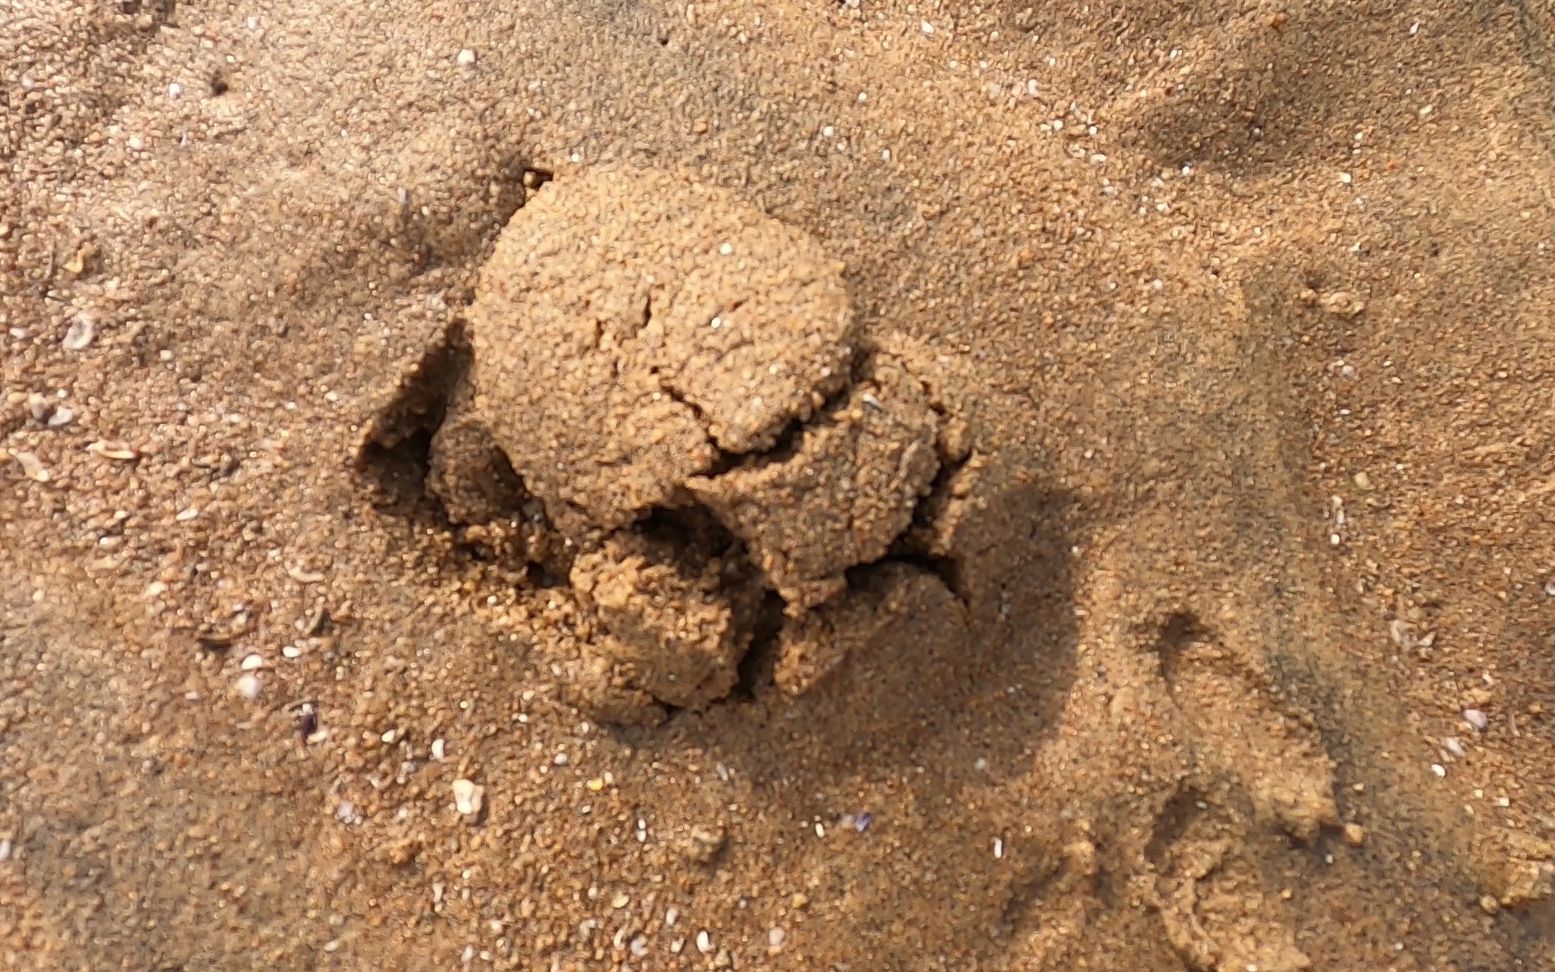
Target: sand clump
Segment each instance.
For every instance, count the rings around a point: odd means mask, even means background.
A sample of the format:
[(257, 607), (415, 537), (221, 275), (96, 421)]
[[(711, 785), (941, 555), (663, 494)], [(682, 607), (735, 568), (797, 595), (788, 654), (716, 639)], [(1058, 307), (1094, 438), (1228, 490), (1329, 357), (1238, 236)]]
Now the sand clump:
[[(881, 585), (946, 586), (934, 564), (951, 554), (942, 537), (971, 494), (964, 473), (975, 448), (967, 407), (949, 364), (897, 336), (871, 344), (861, 338), (841, 272), (815, 239), (718, 190), (667, 173), (606, 167), (553, 183), (515, 215), (484, 268), (469, 316), (469, 340), (441, 353), (459, 358), (435, 408), (425, 484), (453, 523), (479, 528), (537, 508), (562, 542), (525, 548), (525, 556), (568, 581), (594, 626), (581, 642), (577, 697), (594, 713), (628, 721), (654, 721), (668, 708), (702, 708), (736, 691), (747, 656), (769, 658), (774, 683), (790, 693), (801, 693), (838, 665), (864, 630)], [(859, 571), (877, 573), (868, 595), (856, 591)], [(961, 608), (948, 589), (938, 601)]]

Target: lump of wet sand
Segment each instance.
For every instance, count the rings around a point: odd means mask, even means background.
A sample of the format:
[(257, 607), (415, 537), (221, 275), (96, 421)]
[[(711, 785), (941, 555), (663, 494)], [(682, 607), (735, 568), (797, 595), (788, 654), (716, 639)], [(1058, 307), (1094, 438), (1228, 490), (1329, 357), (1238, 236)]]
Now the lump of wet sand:
[(453, 386), (430, 449), (428, 486), (455, 522), (490, 519), (495, 505), (537, 502), (564, 543), (548, 545), (554, 575), (567, 577), (595, 624), (569, 671), (580, 681), (574, 697), (612, 721), (652, 720), (668, 707), (701, 708), (735, 692), (747, 657), (771, 654), (773, 682), (794, 694), (815, 684), (870, 637), (884, 588), (919, 599), (928, 611), (965, 610), (933, 565), (957, 555), (951, 528), (975, 499), (972, 426), (952, 367), (929, 351), (899, 338), (868, 344), (859, 335), (839, 265), (829, 260), (816, 240), (724, 192), (667, 173), (603, 168), (549, 185), (513, 217), (484, 268), (470, 315), (470, 365)]

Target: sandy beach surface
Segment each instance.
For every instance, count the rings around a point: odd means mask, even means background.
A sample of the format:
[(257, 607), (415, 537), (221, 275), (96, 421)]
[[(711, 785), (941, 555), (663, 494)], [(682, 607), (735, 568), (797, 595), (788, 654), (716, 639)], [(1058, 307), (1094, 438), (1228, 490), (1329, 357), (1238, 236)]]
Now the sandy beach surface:
[(1548, 2), (681, 0), (2, 0), (0, 41), (0, 967), (22, 970), (682, 969), (1505, 972), (1555, 968), (1555, 15)]

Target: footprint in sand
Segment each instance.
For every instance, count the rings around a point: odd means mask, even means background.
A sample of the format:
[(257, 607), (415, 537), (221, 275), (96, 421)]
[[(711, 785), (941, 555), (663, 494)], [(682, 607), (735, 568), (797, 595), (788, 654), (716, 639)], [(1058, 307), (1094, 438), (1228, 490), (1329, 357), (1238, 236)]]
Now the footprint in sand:
[(1333, 766), (1309, 718), (1284, 699), (1257, 660), (1186, 613), (1166, 618), (1155, 640), (1168, 693), (1181, 715), (1194, 768), (1189, 779), (1161, 813), (1147, 855), (1155, 871), (1153, 892), (1171, 945), (1192, 968), (1213, 972), (1299, 972), (1313, 965), (1297, 945), (1286, 912), (1292, 906), (1259, 862), (1277, 859), (1277, 843), (1292, 838), (1305, 844), (1339, 820), (1333, 796)]

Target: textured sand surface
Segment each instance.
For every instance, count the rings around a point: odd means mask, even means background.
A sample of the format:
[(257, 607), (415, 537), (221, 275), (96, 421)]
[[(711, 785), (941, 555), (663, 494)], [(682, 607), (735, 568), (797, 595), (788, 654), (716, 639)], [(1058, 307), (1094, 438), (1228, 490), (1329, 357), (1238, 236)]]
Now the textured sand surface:
[[(1536, 2), (1099, 3), (653, 2), (0, 1), (0, 968), (217, 969), (1371, 970), (1485, 972), (1555, 968), (1555, 158), (1555, 15)], [(847, 300), (848, 321), (817, 341), (764, 344), (747, 363), (814, 368), (766, 412), (700, 364), (664, 384), (704, 414), (678, 433), (670, 419), (547, 428), (544, 408), (524, 419), (556, 443), (687, 439), (670, 494), (712, 471), (704, 506), (717, 507), (741, 454), (779, 449), (794, 417), (842, 455), (882, 440), (933, 443), (932, 489), (875, 569), (828, 593), (819, 526), (724, 511), (725, 529), (804, 611), (758, 605), (760, 658), (696, 653), (738, 629), (722, 560), (681, 556), (707, 519), (662, 515), (629, 545), (557, 572), (581, 532), (549, 515), (549, 494), (637, 510), (666, 479), (589, 477), (587, 451), (560, 447), (555, 481), (522, 482), (479, 400), (482, 273), (513, 215), (605, 169), (656, 179), (692, 180), (724, 202), (694, 213), (733, 239), (788, 240), (813, 289), (750, 310)], [(883, 440), (865, 434), (878, 413), (819, 376), (844, 333), (897, 354), (904, 373), (853, 376), (922, 399)], [(783, 289), (767, 261), (709, 280), (692, 304)], [(571, 241), (560, 299), (599, 289), (583, 234)], [(628, 660), (645, 645), (682, 665), (674, 682), (634, 683)], [(744, 488), (805, 506), (775, 465)], [(639, 292), (606, 288), (611, 320), (643, 320)], [(698, 706), (635, 717), (699, 678)], [(975, 423), (946, 422), (946, 389), (968, 388)], [(579, 225), (597, 235), (621, 216), (601, 200)], [(562, 369), (594, 360), (559, 344), (537, 349)]]

